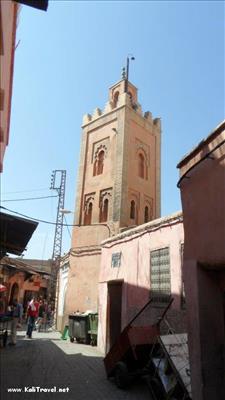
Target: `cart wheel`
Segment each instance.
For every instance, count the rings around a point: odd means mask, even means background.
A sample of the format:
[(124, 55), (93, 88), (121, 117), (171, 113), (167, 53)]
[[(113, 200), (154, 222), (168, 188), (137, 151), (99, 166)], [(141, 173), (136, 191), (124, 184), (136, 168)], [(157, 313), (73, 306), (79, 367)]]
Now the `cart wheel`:
[(151, 391), (154, 397), (154, 400), (161, 400), (165, 399), (164, 391), (163, 390), (160, 382), (159, 379), (156, 378), (152, 378), (150, 381), (150, 385)]
[(3, 346), (5, 347), (7, 343), (8, 336), (8, 332), (6, 330), (3, 335)]
[(119, 362), (116, 364), (115, 371), (115, 375), (114, 373), (115, 378), (115, 382), (118, 388), (123, 389), (125, 389), (130, 385), (131, 381), (128, 370), (127, 365), (123, 362)]
[(74, 337), (70, 337), (70, 342), (73, 343), (74, 341)]

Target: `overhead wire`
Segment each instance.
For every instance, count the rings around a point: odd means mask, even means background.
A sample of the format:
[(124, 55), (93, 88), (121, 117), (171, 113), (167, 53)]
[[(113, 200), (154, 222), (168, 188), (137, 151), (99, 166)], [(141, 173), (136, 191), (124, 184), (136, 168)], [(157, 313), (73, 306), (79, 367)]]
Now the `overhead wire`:
[[(11, 210), (5, 207), (0, 205), (0, 209), (2, 209), (10, 212), (23, 217), (31, 220), (37, 222), (45, 223), (51, 225), (57, 225), (57, 223), (44, 220), (31, 217), (28, 216), (24, 214), (17, 212), (13, 210)], [(111, 231), (109, 226), (107, 225), (109, 224), (101, 223), (96, 223), (92, 224), (88, 224), (84, 226), (105, 226), (108, 230), (110, 235), (111, 233)], [(76, 224), (63, 224), (63, 223), (59, 225), (70, 227), (69, 226), (73, 227), (74, 226), (80, 227), (82, 225)]]
[(64, 214), (64, 218), (66, 223), (67, 230), (70, 237), (71, 240), (72, 238), (71, 233), (69, 229), (69, 226), (67, 222), (66, 216)]
[(44, 199), (49, 198), (58, 197), (58, 195), (52, 195), (48, 196), (44, 196), (31, 198), (13, 199), (4, 199), (0, 201), (2, 202), (6, 202), (21, 201), (36, 200)]
[(35, 192), (39, 191), (50, 190), (49, 188), (41, 188), (39, 189), (24, 190), (18, 191), (12, 191), (2, 192), (5, 194), (22, 193)]

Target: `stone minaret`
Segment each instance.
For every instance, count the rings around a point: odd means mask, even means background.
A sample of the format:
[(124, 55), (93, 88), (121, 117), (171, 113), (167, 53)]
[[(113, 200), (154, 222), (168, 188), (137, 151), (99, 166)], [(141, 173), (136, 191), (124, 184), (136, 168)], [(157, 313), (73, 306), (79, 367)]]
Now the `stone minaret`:
[(157, 118), (153, 120), (150, 111), (143, 114), (137, 96), (137, 88), (129, 82), (127, 94), (125, 91), (125, 78), (109, 88), (109, 99), (103, 112), (97, 107), (93, 114), (84, 116), (80, 163), (76, 203), (76, 216), (75, 223), (81, 225), (108, 222), (116, 233), (121, 228), (142, 224), (160, 216), (160, 120)]
[(66, 302), (66, 313), (78, 310), (97, 309), (97, 294), (98, 278), (101, 259), (101, 250), (100, 243), (110, 235), (114, 235), (129, 227), (142, 224), (156, 218), (160, 217), (160, 147), (161, 127), (159, 118), (153, 119), (150, 112), (143, 113), (138, 101), (137, 88), (129, 82), (125, 88), (126, 79), (124, 78), (109, 89), (109, 98), (103, 112), (97, 107), (92, 115), (88, 114), (84, 116), (82, 128), (82, 138), (74, 223), (80, 227), (74, 227), (73, 232), (70, 261), (70, 270)]

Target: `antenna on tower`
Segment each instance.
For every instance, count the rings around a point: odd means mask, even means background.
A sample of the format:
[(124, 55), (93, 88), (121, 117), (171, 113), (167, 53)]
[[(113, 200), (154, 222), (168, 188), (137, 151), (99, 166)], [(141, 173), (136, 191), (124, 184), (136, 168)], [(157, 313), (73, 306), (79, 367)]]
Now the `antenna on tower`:
[(135, 58), (132, 54), (128, 54), (127, 58), (126, 67), (126, 73), (125, 88), (125, 93), (127, 93), (128, 89), (129, 72), (129, 61), (132, 60), (132, 61), (136, 59)]
[(66, 170), (53, 170), (51, 177), (51, 185), (50, 190), (56, 190), (58, 194), (58, 201), (57, 212), (55, 232), (53, 248), (52, 259), (52, 266), (50, 284), (50, 293), (52, 298), (55, 298), (56, 294), (57, 276), (60, 264), (61, 251), (62, 245), (63, 221), (63, 213), (60, 212), (61, 209), (64, 209), (65, 193), (66, 175)]

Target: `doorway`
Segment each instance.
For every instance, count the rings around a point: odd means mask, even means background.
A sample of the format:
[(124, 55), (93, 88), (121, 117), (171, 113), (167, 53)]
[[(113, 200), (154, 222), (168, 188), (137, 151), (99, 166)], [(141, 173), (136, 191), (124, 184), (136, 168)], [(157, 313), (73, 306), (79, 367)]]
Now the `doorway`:
[(123, 282), (121, 281), (110, 281), (112, 282), (108, 282), (108, 310), (107, 314), (108, 318), (107, 325), (107, 342), (106, 346), (108, 351), (112, 346), (115, 342), (121, 332), (121, 318), (122, 298)]

